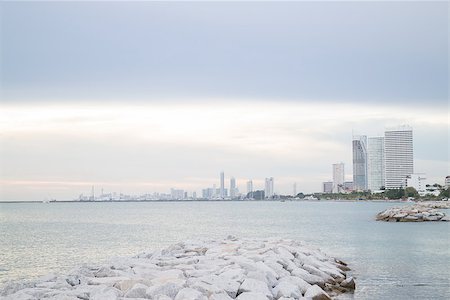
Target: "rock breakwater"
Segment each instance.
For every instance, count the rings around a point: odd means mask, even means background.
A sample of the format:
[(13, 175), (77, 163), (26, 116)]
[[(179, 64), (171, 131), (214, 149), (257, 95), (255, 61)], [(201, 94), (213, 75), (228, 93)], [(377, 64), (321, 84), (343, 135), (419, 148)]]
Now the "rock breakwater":
[(450, 208), (450, 204), (449, 206), (448, 203), (426, 202), (423, 202), (408, 206), (398, 207), (389, 208), (381, 212), (376, 215), (376, 220), (380, 221), (395, 222), (413, 222), (436, 221), (450, 221), (450, 218), (444, 213), (435, 208), (445, 209), (443, 208)]
[(90, 299), (95, 300), (112, 299), (203, 300), (220, 300), (235, 299), (244, 300), (303, 299), (326, 300), (345, 292), (352, 292), (355, 288), (355, 280), (347, 274), (349, 269), (346, 264), (300, 242), (291, 240), (269, 239), (239, 239), (230, 236), (226, 239), (215, 241), (187, 241), (173, 245), (163, 250), (143, 253), (131, 258), (114, 259), (110, 264), (98, 266), (84, 265), (73, 270), (66, 275), (49, 275), (36, 281), (9, 283), (0, 290), (0, 299), (60, 299), (71, 300)]

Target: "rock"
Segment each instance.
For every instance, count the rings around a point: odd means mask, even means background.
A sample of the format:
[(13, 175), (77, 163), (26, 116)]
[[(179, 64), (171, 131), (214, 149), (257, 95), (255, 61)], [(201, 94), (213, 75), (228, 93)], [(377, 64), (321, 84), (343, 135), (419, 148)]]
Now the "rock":
[(146, 291), (148, 287), (148, 286), (145, 285), (140, 283), (137, 283), (130, 289), (126, 292), (124, 297), (127, 298), (145, 298), (146, 296)]
[(273, 294), (277, 300), (278, 298), (283, 297), (298, 298), (302, 296), (302, 294), (298, 286), (295, 285), (288, 281), (281, 281), (273, 290)]
[(318, 286), (317, 285), (313, 285), (308, 289), (304, 295), (305, 298), (310, 298), (313, 300), (331, 300), (330, 296)]
[[(355, 283), (353, 278), (346, 279), (346, 272), (350, 269), (345, 263), (328, 256), (318, 250), (292, 240), (270, 239), (237, 239), (233, 238), (219, 241), (188, 241), (176, 244), (162, 250), (145, 252), (134, 257), (117, 259), (104, 266), (94, 266), (84, 265), (74, 269), (65, 276), (48, 275), (33, 282), (9, 284), (0, 290), (1, 299), (25, 300), (29, 299), (90, 300), (116, 299), (191, 300), (270, 299), (302, 299), (304, 294), (308, 294), (315, 299), (327, 299), (327, 293), (334, 294), (354, 289)], [(433, 217), (441, 216), (438, 211), (430, 211), (424, 216)]]
[(268, 300), (268, 298), (265, 294), (256, 292), (245, 292), (241, 294), (235, 299), (240, 300)]
[(194, 289), (190, 288), (183, 288), (183, 289), (179, 291), (174, 299), (175, 300), (207, 300), (207, 297), (203, 295), (198, 291)]
[(217, 294), (213, 294), (207, 299), (210, 300), (231, 300), (235, 298), (234, 296), (234, 298), (230, 297), (227, 293), (221, 293)]
[(239, 288), (238, 293), (239, 294), (246, 292), (260, 293), (264, 295), (269, 299), (273, 299), (273, 296), (266, 283), (262, 281), (251, 278), (246, 278), (243, 282)]
[(155, 298), (157, 296), (164, 295), (169, 297), (172, 299), (176, 296), (183, 287), (184, 286), (180, 284), (175, 282), (168, 282), (166, 283), (149, 287), (146, 290), (146, 297), (150, 298), (151, 299)]
[(106, 288), (99, 289), (92, 293), (90, 297), (90, 300), (114, 300), (119, 298), (120, 295), (121, 297), (121, 293), (118, 289), (111, 287), (104, 287)]
[(354, 290), (356, 286), (355, 282), (353, 278), (354, 277), (350, 277), (346, 279), (340, 283), (340, 287), (341, 285), (342, 287)]
[[(288, 276), (281, 279), (280, 278), (280, 283), (287, 282), (288, 282), (295, 286), (300, 290), (301, 294), (303, 294), (312, 286), (304, 280), (298, 277), (292, 276)], [(287, 297), (291, 297), (293, 296), (289, 296)]]

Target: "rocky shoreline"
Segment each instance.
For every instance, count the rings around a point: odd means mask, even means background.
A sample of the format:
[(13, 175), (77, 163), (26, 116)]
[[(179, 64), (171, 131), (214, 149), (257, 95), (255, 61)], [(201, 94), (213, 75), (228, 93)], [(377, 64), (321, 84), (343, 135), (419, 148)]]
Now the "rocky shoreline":
[(387, 209), (381, 212), (376, 215), (376, 221), (397, 222), (416, 222), (439, 221), (450, 221), (450, 217), (443, 212), (442, 212), (437, 209), (450, 209), (450, 202), (420, 202), (414, 205), (399, 207), (395, 207)]
[(99, 266), (90, 266), (86, 265), (76, 268), (65, 275), (49, 275), (35, 281), (9, 283), (0, 290), (0, 299), (26, 300), (30, 299), (99, 300), (107, 299), (208, 300), (219, 300), (236, 299), (243, 300), (304, 299), (325, 300), (330, 299), (342, 293), (353, 292), (355, 288), (355, 280), (347, 274), (349, 270), (346, 264), (300, 242), (283, 239), (238, 239), (230, 236), (226, 239), (217, 241), (188, 241), (176, 244), (162, 250), (142, 253), (134, 257), (116, 259), (105, 265)]

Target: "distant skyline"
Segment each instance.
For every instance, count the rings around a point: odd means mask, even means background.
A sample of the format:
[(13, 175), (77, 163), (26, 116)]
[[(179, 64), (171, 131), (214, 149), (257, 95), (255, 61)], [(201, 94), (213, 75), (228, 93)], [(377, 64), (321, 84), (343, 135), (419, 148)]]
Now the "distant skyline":
[(450, 175), (449, 151), (448, 44), (449, 2), (282, 2), (130, 2), (0, 2), (0, 200), (40, 200), (49, 196), (59, 199), (70, 199), (82, 192), (87, 193), (93, 185), (112, 191), (128, 193), (167, 192), (173, 187), (199, 193), (205, 186), (220, 185), (218, 174), (221, 170), (235, 177), (239, 190), (245, 191), (247, 180), (253, 179), (254, 189), (263, 189), (265, 177), (275, 177), (275, 193), (291, 194), (294, 181), (299, 192), (321, 191), (323, 182), (331, 179), (331, 164), (341, 162), (346, 164), (346, 181), (352, 181), (352, 134), (383, 136), (386, 127), (408, 124), (414, 129), (414, 172), (426, 173), (429, 181), (443, 183), (445, 176)]

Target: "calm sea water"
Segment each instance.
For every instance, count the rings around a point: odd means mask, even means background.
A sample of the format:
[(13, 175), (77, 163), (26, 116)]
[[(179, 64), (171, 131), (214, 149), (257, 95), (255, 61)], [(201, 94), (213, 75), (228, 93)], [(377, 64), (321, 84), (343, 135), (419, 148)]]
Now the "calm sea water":
[(0, 283), (13, 279), (32, 278), (54, 272), (63, 272), (84, 262), (99, 263), (113, 257), (134, 255), (146, 249), (160, 248), (179, 241), (191, 238), (223, 238), (230, 234), (240, 237), (282, 237), (302, 240), (323, 250), (327, 253), (348, 262), (357, 281), (357, 288), (354, 295), (354, 299), (450, 299), (450, 222), (408, 223), (387, 223), (374, 221), (374, 215), (387, 207), (400, 204), (387, 203), (323, 202), (162, 202), (148, 203), (34, 203), (0, 204)]

